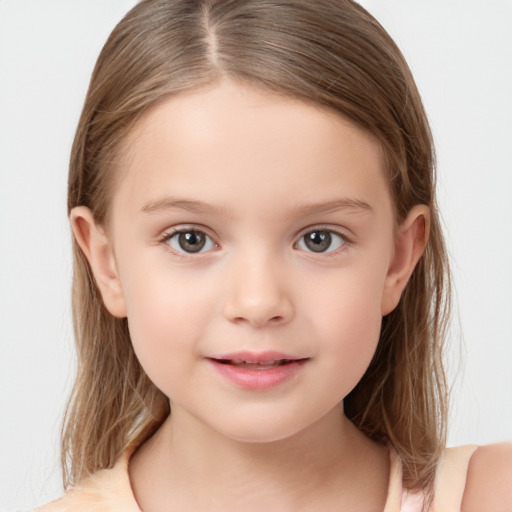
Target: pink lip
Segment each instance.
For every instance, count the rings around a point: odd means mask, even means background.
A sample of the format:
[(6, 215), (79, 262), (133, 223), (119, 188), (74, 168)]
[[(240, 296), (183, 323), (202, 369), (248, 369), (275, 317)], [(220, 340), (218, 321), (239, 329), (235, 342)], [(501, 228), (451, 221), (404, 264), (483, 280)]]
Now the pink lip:
[(307, 362), (308, 358), (301, 358), (273, 351), (268, 351), (259, 353), (249, 352), (241, 352), (209, 357), (207, 359), (220, 374), (241, 388), (254, 391), (271, 389), (289, 380), (299, 372), (303, 364)]

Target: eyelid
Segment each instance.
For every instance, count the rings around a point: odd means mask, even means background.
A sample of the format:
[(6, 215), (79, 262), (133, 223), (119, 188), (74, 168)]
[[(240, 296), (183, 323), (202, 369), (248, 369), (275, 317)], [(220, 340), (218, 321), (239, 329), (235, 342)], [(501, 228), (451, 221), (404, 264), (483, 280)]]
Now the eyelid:
[[(294, 244), (294, 248), (301, 250), (310, 254), (314, 254), (326, 256), (330, 256), (337, 253), (345, 248), (349, 244), (353, 243), (352, 237), (348, 236), (345, 232), (346, 230), (335, 227), (319, 224), (321, 225), (312, 225), (305, 228), (300, 231), (296, 238), (296, 242)], [(304, 237), (306, 235), (316, 231), (324, 231), (340, 237), (343, 241), (342, 245), (338, 248), (330, 251), (319, 252), (315, 253), (314, 251), (307, 250), (298, 248), (298, 244)]]
[[(211, 230), (203, 226), (191, 224), (185, 224), (183, 225), (179, 225), (166, 229), (158, 239), (158, 243), (165, 245), (172, 253), (182, 257), (195, 257), (209, 253), (219, 248), (220, 246), (215, 235), (211, 234)], [(204, 251), (199, 251), (195, 253), (183, 251), (179, 251), (171, 247), (168, 242), (179, 233), (195, 232), (200, 233), (211, 240), (215, 248)]]
[(348, 242), (353, 242), (355, 236), (350, 229), (343, 226), (338, 225), (334, 226), (330, 224), (312, 224), (302, 229), (297, 233), (296, 238), (299, 239), (305, 235), (314, 231), (326, 231), (338, 235)]
[[(168, 249), (179, 256), (188, 257), (201, 255), (220, 248), (220, 244), (216, 235), (212, 234), (210, 229), (204, 226), (195, 224), (184, 224), (174, 226), (165, 230), (162, 235), (158, 237), (158, 243), (165, 244)], [(196, 253), (189, 253), (185, 251), (176, 251), (167, 243), (172, 237), (179, 233), (191, 232), (192, 231), (199, 232), (210, 239), (213, 243), (215, 247), (206, 251), (199, 251)], [(322, 224), (309, 226), (301, 230), (296, 237), (296, 242), (293, 244), (295, 249), (303, 237), (309, 233), (316, 231), (325, 231), (340, 237), (343, 241), (342, 246), (336, 250), (315, 253), (317, 254), (328, 255), (332, 253), (337, 253), (349, 244), (353, 243), (352, 237), (346, 234), (347, 229), (341, 229), (338, 227), (334, 227)], [(312, 251), (304, 251), (309, 253), (316, 254)]]

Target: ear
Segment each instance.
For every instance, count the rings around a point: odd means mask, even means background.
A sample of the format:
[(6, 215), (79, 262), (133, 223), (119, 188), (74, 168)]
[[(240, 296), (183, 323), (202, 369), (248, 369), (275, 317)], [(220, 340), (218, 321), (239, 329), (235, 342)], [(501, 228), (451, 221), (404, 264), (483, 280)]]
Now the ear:
[(92, 213), (88, 207), (80, 206), (72, 209), (70, 216), (72, 230), (78, 244), (88, 261), (107, 310), (114, 316), (120, 318), (126, 317), (126, 308), (123, 293), (115, 259), (111, 244), (103, 228), (96, 224)]
[(428, 238), (430, 222), (430, 213), (427, 205), (417, 205), (412, 208), (404, 221), (399, 227), (395, 235), (395, 248), (393, 256), (389, 266), (384, 285), (381, 308), (383, 317), (395, 309), (398, 304), (403, 291), (413, 271), (425, 248)]

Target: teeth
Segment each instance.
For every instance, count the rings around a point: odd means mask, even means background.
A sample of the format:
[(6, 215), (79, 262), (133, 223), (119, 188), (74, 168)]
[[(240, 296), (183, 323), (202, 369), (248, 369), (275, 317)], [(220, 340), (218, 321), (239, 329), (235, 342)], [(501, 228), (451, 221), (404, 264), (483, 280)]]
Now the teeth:
[(271, 368), (285, 364), (289, 361), (287, 360), (273, 360), (254, 362), (245, 361), (243, 360), (234, 359), (229, 362), (233, 365), (256, 369)]

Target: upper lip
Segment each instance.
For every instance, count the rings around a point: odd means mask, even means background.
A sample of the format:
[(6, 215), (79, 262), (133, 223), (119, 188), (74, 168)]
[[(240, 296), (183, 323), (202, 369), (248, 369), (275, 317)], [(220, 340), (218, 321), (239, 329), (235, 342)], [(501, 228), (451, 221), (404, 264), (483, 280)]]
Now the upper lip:
[(290, 361), (302, 360), (308, 358), (283, 353), (275, 351), (270, 351), (256, 352), (244, 351), (240, 352), (211, 356), (208, 358), (220, 361), (232, 361), (250, 363), (268, 363), (285, 360)]

